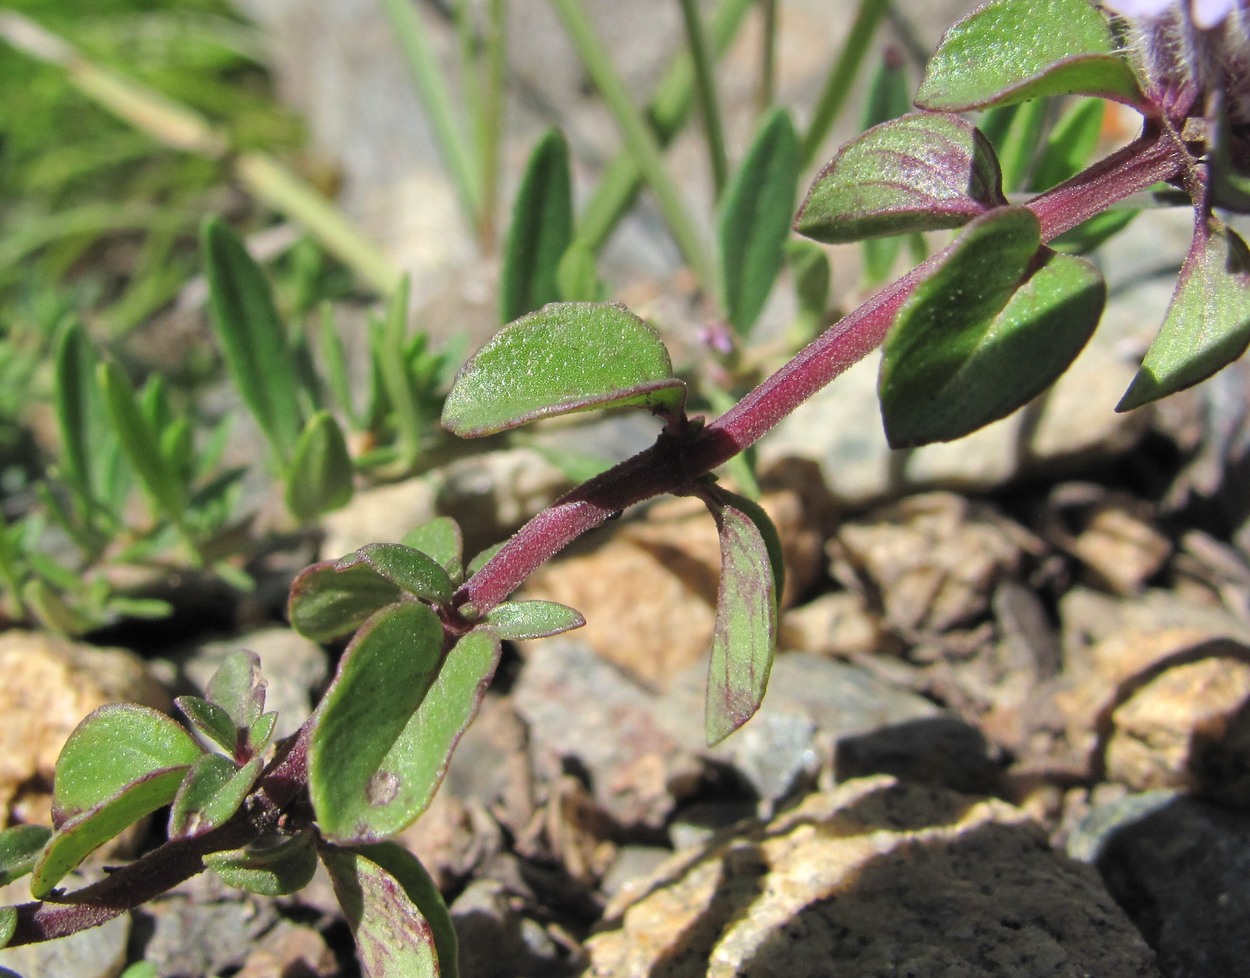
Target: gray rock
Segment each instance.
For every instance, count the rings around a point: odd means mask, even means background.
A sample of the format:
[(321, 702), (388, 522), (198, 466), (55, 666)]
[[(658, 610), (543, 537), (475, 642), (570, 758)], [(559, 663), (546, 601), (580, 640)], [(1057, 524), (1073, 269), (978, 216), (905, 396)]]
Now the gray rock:
[(595, 801), (621, 825), (661, 828), (677, 803), (697, 787), (702, 766), (661, 724), (656, 713), (655, 696), (575, 640), (556, 638), (535, 644), (513, 691), (514, 708), (529, 726), (533, 764), (540, 779), (553, 784), (564, 772), (586, 775)]
[(124, 914), (100, 926), (73, 935), (48, 942), (0, 950), (0, 975), (7, 975), (4, 969), (26, 978), (42, 978), (46, 976), (72, 976), (76, 978), (114, 978), (121, 973), (126, 963), (126, 952), (131, 923), (129, 915)]
[(761, 710), (745, 726), (714, 748), (706, 748), (704, 729), (706, 665), (690, 669), (676, 679), (659, 708), (663, 725), (684, 748), (735, 768), (761, 800), (776, 801), (813, 785), (822, 768), (832, 768), (837, 747), (844, 740), (909, 722), (941, 716), (940, 708), (915, 694), (893, 687), (858, 667), (809, 653), (791, 652), (777, 655)]
[(1105, 819), (1116, 824), (1102, 833), (1095, 863), (1111, 892), (1157, 953), (1160, 970), (1169, 978), (1241, 978), (1250, 954), (1250, 816), (1179, 795), (1169, 799), (1163, 791), (1125, 798), (1111, 813), (1093, 812), (1090, 819)]
[(594, 978), (817, 978), (838, 973), (864, 978), (1086, 978), (1154, 978), (1153, 954), (1089, 869), (1050, 848), (1041, 830), (1020, 811), (1006, 804), (875, 778), (850, 782), (829, 793), (815, 795), (769, 823), (738, 830), (692, 852), (677, 855), (650, 878), (624, 890), (608, 908), (601, 931), (587, 943)]
[(561, 978), (579, 973), (581, 962), (571, 948), (560, 945), (536, 919), (526, 913), (523, 901), (509, 892), (504, 883), (489, 879), (480, 879), (470, 884), (450, 907), (460, 946), (460, 975), (464, 978)]

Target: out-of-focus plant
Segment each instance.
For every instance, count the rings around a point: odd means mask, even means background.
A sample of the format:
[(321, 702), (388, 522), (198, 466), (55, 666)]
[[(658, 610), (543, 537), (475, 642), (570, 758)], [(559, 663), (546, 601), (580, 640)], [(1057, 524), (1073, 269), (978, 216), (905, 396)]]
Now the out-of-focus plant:
[[(375, 978), (456, 974), (454, 936), (444, 904), (416, 859), (387, 840), (423, 813), (497, 666), (502, 640), (553, 635), (581, 624), (577, 611), (549, 603), (507, 600), (528, 575), (574, 540), (636, 503), (666, 492), (702, 498), (718, 529), (722, 559), (706, 706), (706, 739), (714, 744), (751, 718), (765, 692), (776, 636), (782, 570), (775, 532), (759, 506), (722, 488), (713, 474), (849, 365), (884, 345), (879, 392), (887, 435), (899, 447), (957, 438), (1020, 407), (1063, 373), (1096, 326), (1106, 294), (1094, 265), (1051, 246), (1161, 184), (1190, 197), (1195, 234), (1160, 333), (1120, 406), (1128, 409), (1196, 382), (1243, 353), (1250, 335), (1250, 252), (1215, 209), (1250, 210), (1246, 25), (1232, 4), (1199, 20), (1186, 5), (1116, 5), (1142, 19), (1125, 21), (1081, 0), (990, 0), (951, 28), (931, 60), (915, 101), (922, 110), (882, 122), (842, 148), (815, 180), (795, 222), (800, 233), (829, 243), (957, 229), (954, 239), (836, 323), (718, 418), (706, 423), (688, 412), (687, 393), (656, 330), (618, 304), (588, 302), (549, 303), (507, 325), (461, 368), (443, 409), (443, 425), (466, 438), (511, 429), (538, 419), (599, 408), (643, 408), (663, 423), (654, 445), (566, 494), (497, 549), (464, 565), (459, 528), (445, 519), (304, 570), (292, 585), (288, 610), (293, 628), (318, 641), (351, 637), (330, 688), (300, 732), (275, 746), (256, 661), (243, 652), (228, 661), (201, 699), (183, 696), (177, 703), (199, 740), (168, 718), (137, 707), (107, 706), (89, 716), (70, 737), (57, 764), (53, 827), (18, 826), (0, 834), (0, 881), (31, 875), (32, 902), (0, 910), (0, 940), (27, 944), (97, 925), (207, 867), (232, 885), (269, 895), (307, 884), (319, 859), (328, 870), (357, 941), (363, 973)], [(1008, 183), (993, 141), (962, 114), (1060, 95), (1114, 99), (1140, 112), (1143, 130), (1133, 142), (1090, 164), (1020, 148)], [(74, 894), (57, 890), (69, 869), (131, 821), (170, 805), (167, 844)], [(745, 322), (759, 291), (734, 279), (717, 296)], [(545, 142), (533, 167), (561, 181), (558, 136)], [(1012, 129), (1033, 132), (1032, 108), (1003, 123), (1002, 148), (1019, 145)], [(748, 250), (735, 271), (747, 277), (776, 257)], [(540, 196), (535, 207), (561, 238), (564, 218)], [(773, 160), (776, 135), (759, 139), (748, 160)], [(136, 401), (143, 419), (162, 409), (151, 394)], [(157, 473), (140, 477), (154, 499), (165, 492)], [(736, 195), (730, 178), (725, 201), (752, 201), (758, 188)], [(761, 131), (787, 132), (774, 115)], [(725, 224), (742, 219), (727, 202)]]

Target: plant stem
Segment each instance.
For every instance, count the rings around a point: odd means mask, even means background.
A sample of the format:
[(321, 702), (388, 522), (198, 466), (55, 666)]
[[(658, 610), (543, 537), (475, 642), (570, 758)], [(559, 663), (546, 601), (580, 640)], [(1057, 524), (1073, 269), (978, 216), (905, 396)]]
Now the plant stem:
[(723, 129), (716, 92), (712, 61), (705, 31), (695, 0), (680, 0), (690, 54), (694, 71), (695, 85), (703, 119), (715, 198), (719, 200), (727, 179), (727, 157)]
[(854, 22), (823, 88), (803, 143), (801, 156), (802, 166), (807, 167), (814, 161), (822, 143), (840, 112), (851, 90), (853, 81), (870, 46), (871, 39), (890, 5), (889, 0), (860, 0)]
[(776, 81), (777, 9), (777, 0), (760, 0), (761, 12), (763, 23), (760, 58), (760, 81), (757, 96), (757, 110), (759, 114), (765, 113), (773, 104)]
[(495, 248), (501, 154), (506, 106), (506, 76), (507, 62), (505, 5), (504, 0), (490, 0), (484, 39), (485, 84), (479, 112), (477, 141), (481, 174), (481, 200), (479, 233), (484, 249), (491, 251)]
[[(807, 345), (794, 358), (716, 420), (683, 443), (662, 436), (655, 445), (575, 489), (521, 528), (513, 538), (456, 593), (455, 605), (470, 603), (480, 615), (504, 600), (535, 570), (583, 533), (602, 524), (629, 506), (664, 492), (687, 492), (694, 481), (749, 447), (826, 384), (881, 344), (900, 307), (945, 255), (941, 251), (881, 291)], [(1119, 201), (1183, 171), (1190, 161), (1182, 143), (1171, 134), (1147, 131), (1140, 139), (1028, 204), (1038, 217), (1044, 241), (1049, 241)]]
[(641, 113), (634, 104), (579, 0), (551, 0), (587, 70), (616, 121), (634, 161), (654, 195), (685, 260), (695, 272), (706, 291), (716, 295), (715, 265), (710, 261), (705, 245), (683, 203), (681, 193), (663, 166), (661, 149)]

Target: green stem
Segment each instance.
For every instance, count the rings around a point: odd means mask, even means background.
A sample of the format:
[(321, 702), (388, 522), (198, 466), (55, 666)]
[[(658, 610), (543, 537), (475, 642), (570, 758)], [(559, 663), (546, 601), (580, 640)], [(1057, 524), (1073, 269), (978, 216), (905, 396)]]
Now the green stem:
[(850, 93), (854, 79), (869, 48), (872, 37), (890, 6), (889, 0), (860, 0), (854, 22), (822, 90), (802, 147), (802, 164), (805, 168), (812, 163)]
[(390, 18), (418, 94), (428, 114), (441, 155), (455, 186), (467, 219), (472, 226), (477, 226), (483, 195), (471, 162), (470, 149), (456, 122), (453, 104), (443, 79), (443, 72), (429, 44), (424, 27), (411, 0), (380, 0)]
[(506, 74), (507, 62), (505, 0), (490, 0), (483, 54), (485, 69), (485, 88), (479, 109), (477, 142), (480, 159), (482, 197), (479, 227), (479, 236), (486, 250), (493, 250), (496, 236), (496, 217), (498, 209), (501, 150), (506, 108)]
[(678, 188), (664, 168), (660, 148), (650, 128), (633, 102), (578, 0), (551, 0), (586, 68), (618, 126), (635, 163), (656, 199), (682, 254), (708, 292), (716, 293), (715, 268), (708, 255), (707, 250), (684, 206)]
[[(606, 168), (593, 195), (581, 214), (577, 231), (578, 240), (592, 251), (598, 251), (631, 205), (641, 181), (641, 174), (630, 152), (626, 149), (613, 159)], [(647, 109), (647, 114), (659, 145), (665, 146), (684, 122), (693, 100), (693, 70), (689, 53), (684, 53), (675, 60), (661, 80)], [(754, 0), (724, 0), (709, 25), (709, 40), (716, 55), (722, 55), (732, 41)]]
[(695, 85), (703, 118), (715, 197), (718, 201), (727, 180), (727, 157), (723, 129), (716, 92), (712, 61), (705, 31), (695, 0), (680, 0), (690, 54), (694, 70)]

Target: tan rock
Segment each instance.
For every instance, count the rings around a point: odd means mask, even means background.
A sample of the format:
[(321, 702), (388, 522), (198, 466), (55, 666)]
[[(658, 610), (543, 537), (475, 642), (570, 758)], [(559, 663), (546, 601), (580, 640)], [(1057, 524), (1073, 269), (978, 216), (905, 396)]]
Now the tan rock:
[(1019, 564), (1023, 545), (1033, 545), (1026, 531), (987, 506), (950, 493), (929, 493), (875, 511), (866, 519), (843, 525), (829, 548), (839, 577), (855, 576), (880, 595), (886, 618), (904, 633), (941, 631), (969, 622), (986, 613), (996, 583)]
[[(525, 596), (559, 601), (580, 610), (588, 621), (577, 637), (611, 662), (651, 686), (665, 687), (671, 678), (701, 659), (709, 647), (713, 629), (720, 562), (717, 532), (704, 504), (694, 498), (662, 500), (648, 509), (642, 519), (626, 523), (605, 539), (595, 540), (593, 549), (582, 549), (537, 571), (526, 584)], [(787, 571), (786, 595), (801, 594), (819, 569), (819, 534), (805, 525), (802, 507), (794, 493), (779, 493), (764, 497), (763, 504), (781, 536)]]
[(260, 946), (249, 954), (242, 968), (235, 974), (235, 978), (331, 978), (338, 973), (339, 967), (335, 955), (317, 930), (283, 921), (261, 939)]
[(941, 790), (873, 778), (850, 782), (831, 792), (814, 795), (779, 817), (671, 858), (650, 879), (625, 888), (606, 910), (604, 929), (586, 944), (595, 978), (641, 978), (661, 975), (718, 978), (815, 978), (828, 975), (990, 978), (1096, 975), (1100, 978), (1157, 977), (1152, 952), (1104, 890), (1095, 871), (1049, 848), (1042, 831), (1022, 812), (998, 800), (979, 800)]
[(51, 790), (56, 759), (70, 733), (86, 715), (104, 703), (133, 702), (164, 710), (171, 708), (168, 694), (149, 674), (143, 661), (125, 649), (97, 648), (42, 634), (14, 630), (0, 634), (0, 713), (4, 720), (0, 727), (0, 826), (16, 821), (46, 824), (50, 818)]
[(1136, 507), (1119, 498), (1114, 498), (1094, 510), (1084, 528), (1074, 540), (1072, 550), (1099, 580), (1119, 594), (1129, 594), (1140, 591), (1146, 581), (1159, 571), (1171, 553), (1171, 542), (1136, 511)]

